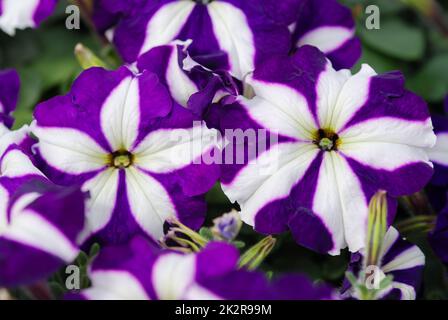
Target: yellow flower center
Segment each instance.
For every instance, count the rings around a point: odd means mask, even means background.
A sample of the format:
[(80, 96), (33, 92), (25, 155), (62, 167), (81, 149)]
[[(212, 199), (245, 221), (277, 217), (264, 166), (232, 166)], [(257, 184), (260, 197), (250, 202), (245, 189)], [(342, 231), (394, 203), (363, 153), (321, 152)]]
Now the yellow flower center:
[(134, 157), (129, 151), (125, 150), (120, 150), (113, 152), (110, 156), (110, 158), (109, 165), (119, 169), (127, 168), (132, 165), (134, 161)]
[(341, 142), (338, 135), (332, 130), (326, 129), (320, 129), (318, 130), (317, 130), (314, 136), (313, 143), (317, 145), (322, 151), (336, 151)]

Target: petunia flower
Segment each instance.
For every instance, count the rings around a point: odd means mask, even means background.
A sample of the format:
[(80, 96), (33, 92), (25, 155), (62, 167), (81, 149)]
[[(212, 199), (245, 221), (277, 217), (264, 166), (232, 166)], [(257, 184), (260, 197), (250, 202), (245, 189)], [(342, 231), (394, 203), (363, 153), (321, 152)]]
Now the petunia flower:
[[(372, 271), (366, 281), (372, 286), (380, 283), (385, 277), (390, 277), (391, 281), (385, 288), (381, 288), (376, 294), (375, 299), (389, 299), (412, 300), (416, 300), (416, 293), (420, 286), (422, 278), (425, 261), (425, 257), (423, 253), (417, 246), (412, 244), (401, 238), (399, 233), (395, 228), (390, 227), (385, 236), (382, 250), (380, 254), (380, 259), (381, 263), (379, 268)], [(363, 262), (365, 258), (362, 253), (354, 253), (351, 258), (350, 269), (357, 274), (363, 269)], [(343, 295), (355, 298), (360, 298), (360, 293), (352, 288)]]
[(242, 226), (242, 222), (239, 214), (235, 209), (213, 220), (214, 224), (211, 230), (214, 236), (218, 239), (227, 241), (231, 241), (235, 239), (238, 235)]
[(361, 45), (360, 41), (355, 35), (355, 23), (350, 9), (342, 5), (336, 0), (305, 0), (299, 2), (298, 16), (291, 27), (292, 32), (293, 44), (296, 48), (305, 45), (311, 45), (321, 49), (331, 61), (335, 69), (350, 68), (357, 62), (361, 55)]
[(16, 29), (23, 29), (31, 27), (34, 28), (36, 27), (53, 12), (57, 3), (57, 0), (0, 0), (0, 29), (12, 36), (15, 34)]
[(191, 56), (201, 64), (213, 70), (224, 70), (229, 71), (231, 75), (241, 80), (250, 72), (254, 70), (255, 66), (267, 57), (277, 54), (287, 54), (290, 47), (290, 36), (286, 24), (275, 22), (267, 15), (259, 0), (226, 0), (206, 1), (188, 0), (184, 1), (172, 0), (148, 1), (143, 4), (133, 4), (123, 9), (122, 5), (111, 2), (107, 4), (103, 0), (103, 7), (107, 8), (109, 12), (119, 12), (123, 17), (114, 29), (113, 40), (125, 61), (130, 62), (136, 61), (138, 57), (154, 47), (167, 44), (176, 39), (185, 41), (191, 39), (192, 43), (189, 49)]
[[(266, 151), (251, 155), (248, 150), (250, 143), (235, 142), (234, 137), (225, 137), (232, 142), (225, 150), (226, 158), (230, 150), (245, 156), (243, 163), (226, 163), (223, 167), (222, 182), (224, 191), (231, 201), (237, 201), (241, 207), (242, 219), (261, 233), (272, 234), (290, 230), (298, 243), (322, 252), (336, 254), (347, 246), (353, 253), (364, 247), (369, 199), (379, 190), (385, 190), (391, 196), (389, 206), (389, 223), (393, 218), (396, 204), (392, 197), (413, 193), (421, 189), (432, 176), (432, 167), (425, 149), (434, 145), (435, 139), (427, 107), (423, 100), (405, 89), (403, 76), (397, 71), (378, 76), (367, 64), (354, 76), (347, 70), (336, 71), (320, 51), (310, 46), (305, 46), (289, 59), (275, 58), (258, 68), (248, 82), (253, 88), (255, 96), (252, 100), (240, 96), (234, 104), (226, 107), (226, 113), (221, 122), (222, 130), (233, 129), (253, 130), (260, 136), (262, 131), (275, 134), (279, 137), (267, 144)], [(266, 162), (272, 165), (266, 169)]]
[(68, 298), (77, 298), (97, 300), (125, 299), (142, 300), (152, 299), (163, 300), (212, 300), (233, 299), (242, 300), (265, 299), (331, 299), (334, 291), (327, 285), (315, 286), (306, 277), (298, 275), (290, 275), (270, 283), (262, 273), (237, 270), (237, 263), (239, 256), (238, 249), (228, 244), (220, 242), (211, 242), (201, 252), (194, 254), (182, 254), (175, 252), (157, 250), (141, 238), (135, 238), (127, 245), (104, 248), (94, 261), (88, 273), (92, 283), (91, 287), (82, 291), (79, 296), (72, 295)]
[(180, 41), (176, 40), (166, 45), (158, 46), (153, 48), (141, 56), (137, 63), (138, 70), (144, 70), (155, 73), (163, 84), (167, 86), (173, 99), (182, 106), (189, 109), (194, 113), (199, 116), (206, 119), (206, 114), (211, 103), (217, 102), (226, 95), (237, 95), (240, 89), (230, 75), (226, 72), (214, 72), (204, 67), (192, 59), (187, 52), (188, 47), (191, 45), (191, 41)]
[(64, 185), (78, 184), (91, 195), (87, 205), (87, 227), (79, 242), (94, 235), (104, 242), (117, 242), (126, 241), (137, 232), (157, 240), (163, 236), (163, 225), (167, 217), (174, 216), (192, 228), (197, 228), (202, 224), (206, 210), (203, 194), (211, 188), (219, 175), (219, 166), (201, 161), (203, 155), (215, 152), (215, 130), (208, 130), (191, 112), (174, 102), (167, 89), (155, 74), (142, 70), (136, 75), (125, 66), (115, 71), (93, 68), (84, 71), (74, 83), (69, 94), (53, 98), (37, 106), (35, 113), (35, 123), (32, 130), (38, 139), (37, 150), (42, 160), (44, 171), (55, 182)]
[(84, 202), (85, 196), (78, 187), (59, 187), (50, 182), (34, 165), (31, 153), (27, 127), (7, 133), (0, 138), (0, 269), (0, 287), (14, 287), (19, 285), (30, 284), (47, 277), (64, 265), (73, 261), (79, 253), (79, 248), (75, 242), (84, 225)]
[(18, 96), (19, 98), (20, 81), (19, 77), (16, 71), (12, 70), (5, 70), (0, 72), (0, 136), (7, 132), (13, 124), (13, 119), (11, 115), (15, 109), (17, 104)]

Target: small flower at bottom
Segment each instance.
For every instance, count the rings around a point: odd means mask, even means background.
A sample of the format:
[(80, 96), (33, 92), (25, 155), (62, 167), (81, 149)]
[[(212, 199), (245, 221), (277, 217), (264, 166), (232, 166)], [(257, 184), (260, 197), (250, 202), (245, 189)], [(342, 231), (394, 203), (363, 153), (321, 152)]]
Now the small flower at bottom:
[(230, 241), (234, 240), (238, 235), (242, 225), (242, 222), (239, 214), (236, 210), (232, 210), (232, 211), (225, 214), (213, 220), (214, 224), (211, 230), (215, 238), (223, 240)]
[(343, 294), (344, 297), (350, 297), (358, 299), (388, 299), (415, 300), (422, 278), (425, 261), (425, 257), (423, 253), (417, 246), (412, 244), (401, 238), (396, 228), (390, 227), (384, 238), (382, 250), (379, 256), (379, 265), (366, 265), (366, 257), (361, 253), (352, 254), (352, 256), (349, 270), (355, 277), (360, 275), (360, 279), (352, 278), (353, 283), (349, 284), (349, 280), (346, 280), (344, 289), (351, 288)]
[(69, 299), (87, 299), (100, 300), (121, 299), (144, 300), (148, 299), (171, 300), (220, 300), (224, 299), (241, 300), (266, 299), (331, 299), (334, 295), (331, 287), (325, 285), (315, 286), (306, 276), (296, 275), (287, 275), (270, 283), (263, 273), (238, 270), (237, 264), (239, 257), (238, 250), (231, 245), (220, 242), (211, 242), (198, 253), (183, 254), (166, 250), (160, 251), (141, 238), (136, 237), (128, 245), (104, 248), (92, 264), (89, 274), (93, 286), (83, 291), (78, 295), (68, 295)]

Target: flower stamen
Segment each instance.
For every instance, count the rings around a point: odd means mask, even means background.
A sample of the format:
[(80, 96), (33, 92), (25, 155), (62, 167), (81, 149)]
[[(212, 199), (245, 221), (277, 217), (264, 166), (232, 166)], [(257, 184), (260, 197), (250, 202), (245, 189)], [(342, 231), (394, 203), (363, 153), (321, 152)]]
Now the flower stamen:
[(337, 150), (338, 143), (340, 142), (339, 140), (339, 136), (331, 130), (319, 129), (316, 133), (316, 137), (313, 141), (313, 143), (317, 145), (321, 150), (326, 151), (333, 151)]
[(127, 168), (131, 165), (132, 165), (134, 156), (128, 151), (124, 150), (119, 150), (117, 151), (116, 151), (111, 154), (111, 158), (110, 165), (116, 168), (120, 169)]

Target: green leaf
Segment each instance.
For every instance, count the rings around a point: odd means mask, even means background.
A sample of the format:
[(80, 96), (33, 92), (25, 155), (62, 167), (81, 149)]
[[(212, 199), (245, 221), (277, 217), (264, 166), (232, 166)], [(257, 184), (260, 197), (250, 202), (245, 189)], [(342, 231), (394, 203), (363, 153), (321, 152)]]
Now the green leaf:
[(241, 249), (245, 247), (246, 246), (245, 242), (241, 241), (233, 241), (232, 243), (236, 248)]
[(106, 63), (99, 58), (94, 52), (87, 47), (80, 43), (78, 43), (75, 47), (74, 53), (80, 65), (84, 70), (93, 67), (100, 67), (107, 68), (107, 67)]
[(81, 267), (87, 266), (89, 259), (86, 253), (82, 251), (81, 251), (76, 259), (76, 263)]
[(203, 227), (199, 230), (199, 234), (207, 240), (211, 240), (213, 239), (213, 235), (212, 231), (208, 228), (207, 227)]
[(60, 283), (56, 282), (49, 282), (48, 284), (51, 291), (53, 295), (56, 299), (61, 298), (67, 291)]
[(437, 102), (443, 100), (443, 99), (448, 91), (448, 54), (444, 54), (435, 57), (430, 60), (415, 76), (408, 79), (407, 84), (409, 88), (417, 93), (430, 102)]
[(393, 59), (389, 57), (370, 49), (370, 48), (365, 47), (362, 54), (361, 58), (357, 64), (353, 68), (353, 72), (358, 72), (360, 69), (362, 64), (367, 64), (371, 66), (377, 73), (383, 73), (394, 70), (401, 69)]
[(395, 20), (385, 20), (381, 21), (381, 28), (378, 30), (367, 30), (363, 25), (359, 30), (360, 35), (364, 43), (374, 49), (384, 54), (407, 61), (414, 61), (422, 58), (425, 50), (425, 40), (423, 30), (414, 26), (406, 24), (399, 20), (393, 19)]
[(89, 256), (90, 258), (94, 258), (99, 252), (100, 250), (100, 245), (98, 243), (94, 243), (91, 247), (89, 252)]

